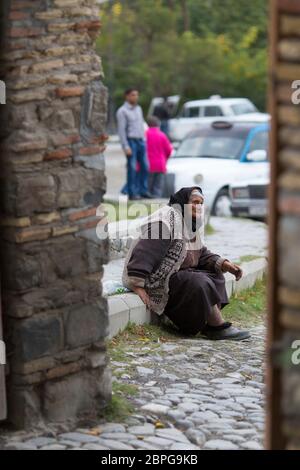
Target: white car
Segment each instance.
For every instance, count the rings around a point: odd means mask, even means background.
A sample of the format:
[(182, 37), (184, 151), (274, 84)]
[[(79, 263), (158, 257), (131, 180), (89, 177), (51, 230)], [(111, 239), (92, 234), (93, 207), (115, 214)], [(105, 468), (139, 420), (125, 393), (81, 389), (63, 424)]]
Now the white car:
[(231, 209), (234, 216), (243, 216), (257, 219), (266, 220), (268, 215), (268, 194), (269, 178), (259, 178), (254, 180), (237, 182), (231, 186), (229, 191), (231, 200)]
[(231, 201), (229, 193), (230, 186), (243, 180), (252, 180), (262, 177), (269, 178), (268, 148), (269, 134), (269, 125), (253, 123), (233, 123), (218, 121), (213, 123), (202, 126), (200, 130), (194, 131), (187, 136), (180, 144), (175, 154), (168, 160), (165, 193), (166, 197), (182, 188), (196, 185), (201, 187), (204, 193), (206, 203), (212, 215), (223, 216), (232, 216)]
[(245, 98), (224, 98), (212, 96), (210, 99), (204, 100), (190, 101), (185, 103), (178, 118), (169, 120), (168, 134), (171, 140), (175, 142), (183, 140), (190, 131), (198, 129), (204, 124), (210, 123), (218, 119), (234, 121), (253, 122), (267, 122), (270, 118), (270, 114), (260, 113), (253, 103), (249, 100)]

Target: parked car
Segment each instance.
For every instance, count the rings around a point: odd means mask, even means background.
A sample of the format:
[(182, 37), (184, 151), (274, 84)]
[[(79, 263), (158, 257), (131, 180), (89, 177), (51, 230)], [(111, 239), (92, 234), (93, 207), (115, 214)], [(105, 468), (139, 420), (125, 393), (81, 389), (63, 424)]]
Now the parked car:
[(209, 99), (205, 100), (190, 101), (185, 103), (178, 118), (169, 120), (169, 126), (168, 135), (172, 141), (181, 141), (185, 138), (187, 134), (193, 130), (198, 129), (204, 124), (209, 123), (219, 119), (232, 121), (267, 122), (270, 118), (270, 114), (260, 113), (253, 103), (249, 100), (245, 98), (222, 98), (218, 96), (213, 96)]
[[(181, 99), (180, 95), (174, 95), (172, 96), (168, 96), (167, 99), (168, 106), (169, 112), (170, 117), (175, 117), (178, 111), (179, 104)], [(164, 97), (154, 97), (151, 101), (149, 108), (147, 113), (148, 117), (153, 115), (154, 113), (155, 115), (155, 110), (158, 106), (162, 105), (164, 101)]]
[(244, 216), (266, 221), (268, 212), (268, 194), (269, 178), (260, 178), (255, 180), (236, 183), (231, 185), (229, 193), (231, 198), (231, 209), (234, 216)]
[(270, 125), (245, 122), (241, 123), (217, 121), (210, 124), (205, 124), (198, 130), (192, 132), (182, 141), (174, 155), (168, 160), (165, 193), (166, 197), (183, 187), (195, 185), (201, 186), (204, 192), (206, 203), (212, 215), (223, 216), (231, 216), (232, 212), (229, 191), (230, 186), (243, 180), (251, 181), (261, 177), (268, 178), (269, 172), (268, 149), (269, 131)]

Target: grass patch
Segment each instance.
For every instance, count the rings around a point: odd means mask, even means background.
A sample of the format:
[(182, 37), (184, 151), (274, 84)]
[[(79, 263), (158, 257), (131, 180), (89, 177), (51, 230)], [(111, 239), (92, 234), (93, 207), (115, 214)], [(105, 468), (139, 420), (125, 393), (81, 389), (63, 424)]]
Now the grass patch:
[(110, 402), (103, 411), (103, 417), (106, 421), (111, 422), (121, 422), (123, 421), (134, 412), (134, 407), (130, 402), (128, 398), (134, 396), (138, 393), (138, 386), (130, 384), (126, 384), (114, 381), (112, 385), (112, 398)]
[(122, 345), (114, 342), (114, 339), (112, 339), (108, 344), (108, 349), (111, 360), (118, 362), (126, 362), (127, 360), (127, 358), (123, 348)]
[(230, 304), (221, 311), (225, 319), (225, 320), (234, 322), (237, 325), (245, 327), (261, 323), (264, 319), (266, 308), (266, 276), (262, 280), (258, 280), (253, 287), (232, 295), (230, 299)]
[(133, 396), (137, 395), (138, 391), (138, 387), (137, 385), (122, 383), (115, 381), (114, 380), (112, 387), (113, 393), (124, 397), (124, 396), (128, 397), (129, 396)]
[(263, 258), (262, 256), (250, 255), (244, 255), (239, 258), (238, 263), (248, 262), (258, 259)]
[(144, 346), (149, 346), (156, 347), (160, 343), (178, 338), (176, 331), (164, 326), (163, 328), (159, 326), (146, 324), (144, 325), (139, 325), (132, 323), (128, 323), (126, 329), (111, 339), (108, 345), (108, 350), (114, 360), (126, 360), (126, 354), (123, 347), (125, 343), (132, 342), (139, 343)]
[(131, 403), (126, 399), (117, 395), (112, 395), (112, 398), (110, 402), (107, 406), (103, 411), (102, 415), (106, 422), (122, 422), (135, 411)]
[(132, 323), (128, 323), (126, 329), (111, 339), (107, 344), (108, 355), (112, 361), (122, 363), (125, 365), (119, 370), (114, 370), (113, 372), (114, 376), (119, 378), (124, 374), (132, 375), (134, 372), (130, 359), (132, 359), (130, 345), (134, 346), (134, 353), (136, 357), (146, 355), (157, 349), (161, 343), (168, 341), (175, 341), (178, 337), (182, 337), (173, 327), (166, 324), (159, 326), (150, 324), (140, 325)]
[(205, 235), (210, 236), (208, 235), (212, 235), (216, 232), (212, 225), (209, 222), (205, 227)]

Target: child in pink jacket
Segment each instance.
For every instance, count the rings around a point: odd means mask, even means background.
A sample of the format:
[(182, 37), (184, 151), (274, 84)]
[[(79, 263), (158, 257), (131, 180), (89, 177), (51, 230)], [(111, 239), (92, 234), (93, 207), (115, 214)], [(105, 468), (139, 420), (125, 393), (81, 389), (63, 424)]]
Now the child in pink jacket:
[(167, 137), (160, 129), (160, 122), (156, 117), (152, 116), (148, 120), (149, 129), (147, 130), (146, 135), (147, 152), (149, 165), (149, 178), (148, 189), (152, 196), (157, 197), (162, 197), (165, 180), (165, 175), (167, 170), (166, 163), (172, 152), (173, 148)]

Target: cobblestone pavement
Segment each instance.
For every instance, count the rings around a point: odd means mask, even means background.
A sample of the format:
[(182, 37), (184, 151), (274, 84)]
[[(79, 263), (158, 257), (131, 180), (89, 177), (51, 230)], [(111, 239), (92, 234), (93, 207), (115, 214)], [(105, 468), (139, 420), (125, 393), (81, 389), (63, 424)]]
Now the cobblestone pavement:
[(89, 429), (77, 429), (76, 431), (29, 438), (24, 434), (12, 435), (9, 440), (8, 448), (23, 449), (71, 449), (118, 450), (141, 449), (151, 450), (242, 449), (261, 449), (263, 445), (264, 419), (264, 386), (263, 381), (264, 337), (265, 330), (262, 325), (251, 328), (252, 337), (242, 342), (219, 341), (215, 342), (197, 338), (177, 338), (155, 343), (146, 343), (137, 339), (128, 343), (124, 349), (122, 359), (112, 361), (114, 380), (118, 382), (118, 386), (131, 385), (136, 386), (138, 392), (128, 398), (134, 406), (134, 413), (123, 423), (104, 423)]

